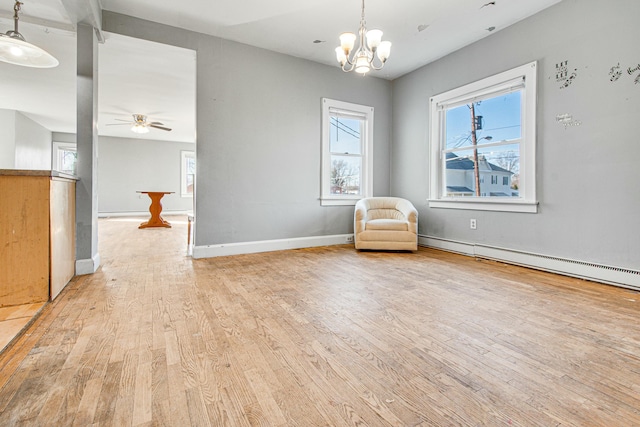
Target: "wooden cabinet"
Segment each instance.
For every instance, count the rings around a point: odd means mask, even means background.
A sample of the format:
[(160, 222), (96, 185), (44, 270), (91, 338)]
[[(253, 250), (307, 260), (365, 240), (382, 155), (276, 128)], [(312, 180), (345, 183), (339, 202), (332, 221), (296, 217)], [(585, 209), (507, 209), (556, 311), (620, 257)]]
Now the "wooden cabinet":
[(75, 178), (49, 171), (0, 170), (0, 307), (47, 301), (56, 297), (75, 274)]

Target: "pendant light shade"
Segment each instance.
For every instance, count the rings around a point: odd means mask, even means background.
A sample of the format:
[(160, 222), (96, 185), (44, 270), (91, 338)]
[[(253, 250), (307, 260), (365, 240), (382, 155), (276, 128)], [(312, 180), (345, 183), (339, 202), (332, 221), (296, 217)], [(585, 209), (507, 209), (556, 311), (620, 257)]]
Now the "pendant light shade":
[(32, 44), (27, 42), (18, 30), (18, 14), (22, 3), (16, 1), (14, 8), (14, 30), (10, 30), (5, 34), (0, 34), (0, 61), (16, 65), (29, 67), (42, 68), (49, 68), (56, 67), (59, 63), (57, 59), (44, 50)]

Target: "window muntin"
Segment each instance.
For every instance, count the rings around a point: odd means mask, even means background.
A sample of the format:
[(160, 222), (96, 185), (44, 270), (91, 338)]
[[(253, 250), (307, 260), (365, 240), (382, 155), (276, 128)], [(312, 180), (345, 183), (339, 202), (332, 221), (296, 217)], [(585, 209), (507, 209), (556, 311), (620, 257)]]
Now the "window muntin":
[(323, 99), (322, 170), (322, 190), (321, 199), (322, 205), (352, 205), (361, 198), (371, 195), (371, 181), (372, 160), (371, 151), (373, 123), (373, 108), (365, 106), (327, 99)]
[(430, 207), (533, 212), (537, 211), (535, 193), (535, 110), (536, 62), (516, 68), (431, 98), (431, 182)]

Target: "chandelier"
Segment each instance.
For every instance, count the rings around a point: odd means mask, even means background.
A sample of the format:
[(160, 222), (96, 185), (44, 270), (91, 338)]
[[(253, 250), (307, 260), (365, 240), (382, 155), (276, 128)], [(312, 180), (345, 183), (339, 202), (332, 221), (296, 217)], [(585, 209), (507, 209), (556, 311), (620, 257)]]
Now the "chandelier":
[(56, 67), (59, 63), (57, 59), (42, 49), (30, 43), (26, 42), (23, 36), (19, 33), (18, 29), (19, 13), (22, 3), (16, 0), (14, 7), (14, 30), (10, 30), (5, 34), (0, 33), (0, 61), (22, 66), (41, 68), (49, 68)]
[[(377, 70), (382, 69), (390, 54), (391, 42), (382, 40), (383, 31), (376, 29), (367, 31), (366, 28), (364, 0), (362, 0), (362, 12), (359, 31), (359, 36), (353, 33), (347, 32), (340, 35), (340, 46), (335, 49), (337, 59), (341, 66), (343, 71), (348, 72), (355, 71), (364, 75), (372, 69)], [(356, 39), (358, 39), (357, 49), (354, 50)], [(378, 60), (376, 65), (376, 56)]]

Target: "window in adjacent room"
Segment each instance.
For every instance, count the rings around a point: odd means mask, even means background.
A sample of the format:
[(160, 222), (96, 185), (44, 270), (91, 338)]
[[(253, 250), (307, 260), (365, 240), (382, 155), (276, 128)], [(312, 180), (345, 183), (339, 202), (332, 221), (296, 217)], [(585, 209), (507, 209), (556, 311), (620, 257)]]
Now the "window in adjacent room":
[(321, 205), (355, 205), (356, 201), (364, 197), (372, 196), (372, 150), (373, 128), (373, 107), (366, 106), (323, 98), (322, 103), (322, 161), (321, 176), (322, 184)]
[(431, 190), (429, 203), (431, 207), (525, 212), (537, 212), (535, 168), (536, 120), (536, 61), (433, 97), (430, 103), (430, 121), (431, 125), (430, 144)]
[(194, 191), (196, 168), (196, 162), (195, 153), (192, 151), (181, 151), (181, 197), (193, 197)]
[(52, 158), (53, 162), (52, 169), (61, 172), (73, 175), (77, 175), (77, 149), (75, 143), (53, 142), (53, 154)]

